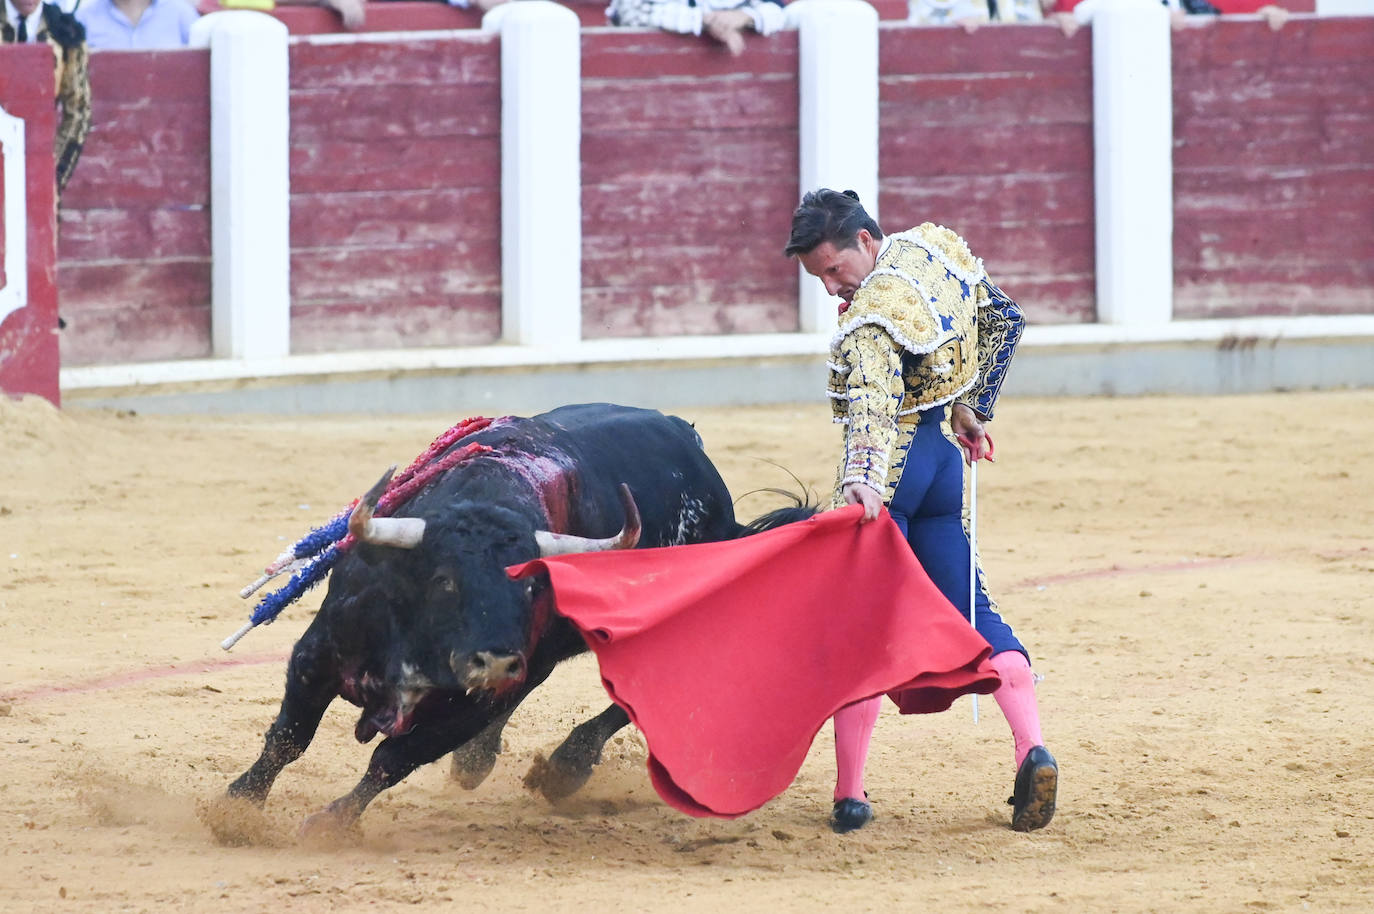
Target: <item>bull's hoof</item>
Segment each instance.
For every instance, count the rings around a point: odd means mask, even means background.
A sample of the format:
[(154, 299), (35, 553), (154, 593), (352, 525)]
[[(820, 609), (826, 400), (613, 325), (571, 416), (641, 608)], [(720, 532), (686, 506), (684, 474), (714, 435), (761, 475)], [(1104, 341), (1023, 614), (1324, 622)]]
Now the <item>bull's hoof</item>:
[(468, 744), (454, 751), (452, 755), (450, 775), (463, 789), (474, 790), (488, 777), (495, 765), (497, 753), (483, 747)]
[(250, 800), (223, 795), (210, 800), (198, 801), (196, 808), (198, 818), (209, 829), (217, 843), (227, 846), (278, 846), (284, 842), (264, 812)]
[(591, 777), (592, 768), (575, 769), (559, 764), (557, 753), (552, 759), (547, 759), (541, 754), (537, 754), (523, 780), (523, 784), (526, 789), (537, 792), (550, 802), (557, 802), (570, 796), (582, 788)]
[(303, 821), (298, 831), (298, 838), (301, 843), (309, 846), (326, 848), (356, 844), (361, 838), (361, 831), (356, 818), (342, 814), (331, 807), (309, 816)]

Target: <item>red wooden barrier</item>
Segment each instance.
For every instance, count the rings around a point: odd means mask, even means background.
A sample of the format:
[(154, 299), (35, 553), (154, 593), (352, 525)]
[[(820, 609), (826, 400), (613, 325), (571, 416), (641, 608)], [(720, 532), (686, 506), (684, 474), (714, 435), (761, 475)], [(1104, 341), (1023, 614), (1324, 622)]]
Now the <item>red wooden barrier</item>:
[[(459, 38), (292, 45), (291, 136), (293, 351), (484, 344), (500, 335), (500, 142), (499, 39), (472, 32)], [(583, 319), (587, 337), (796, 330), (797, 271), (779, 254), (797, 198), (797, 35), (751, 36), (744, 56), (732, 58), (707, 38), (597, 28), (583, 33)], [(1175, 269), (1179, 317), (1374, 312), (1374, 79), (1374, 20), (1301, 18), (1274, 33), (1258, 22), (1225, 21), (1175, 33)], [(880, 207), (884, 228), (896, 231), (928, 219), (958, 228), (1035, 323), (1094, 320), (1091, 53), (1087, 30), (1067, 40), (1050, 26), (988, 26), (975, 32), (886, 26), (880, 31)], [(200, 357), (210, 354), (208, 57), (204, 51), (92, 53), (95, 127), (63, 201), (60, 242), (64, 364), (73, 365)]]
[(984, 261), (991, 277), (1025, 308), (1029, 319), (1040, 324), (1095, 321), (1091, 39), (1086, 30), (1068, 39), (1049, 26), (989, 25), (970, 35), (953, 28), (883, 28), (880, 33), (880, 210), (882, 227), (896, 232), (928, 220), (960, 232)]
[(737, 59), (709, 40), (658, 33), (608, 31), (583, 33), (583, 333), (587, 338), (797, 330), (797, 268), (780, 255), (797, 199), (798, 140), (797, 45), (795, 32), (749, 39), (745, 53)]
[(500, 110), (499, 37), (476, 32), (461, 39), (291, 46), (291, 239), (292, 351), (299, 353), (357, 349), (480, 344), (495, 341), (501, 333)]
[[(471, 29), (480, 27), (482, 12), (475, 5), (467, 9), (451, 6), (445, 2), (424, 2), (420, 0), (374, 0), (365, 4), (365, 20), (360, 32), (384, 32)], [(278, 5), (272, 14), (282, 21), (293, 35), (345, 32), (340, 17), (330, 9), (314, 6)], [(608, 3), (600, 0), (564, 0), (564, 4), (575, 12), (584, 26), (605, 26), (607, 22), (604, 11)]]
[(25, 148), (24, 161), (27, 191), (27, 305), (0, 319), (0, 392), (13, 395), (37, 394), (56, 404), (60, 403), (57, 327), (55, 173), (53, 145), (56, 126), (52, 52), (46, 45), (0, 46), (0, 103), (10, 115), (25, 120)]
[(1374, 313), (1374, 92), (1374, 18), (1336, 20), (1302, 19), (1273, 32), (1260, 22), (1232, 22), (1174, 33), (1174, 74), (1175, 310), (1178, 317)]
[[(418, 0), (374, 0), (365, 5), (365, 21), (359, 32), (380, 32), (465, 29), (480, 27), (482, 12), (474, 6), (466, 9), (451, 6), (444, 2), (425, 2)], [(289, 5), (278, 5), (272, 14), (282, 21), (293, 35), (336, 33), (345, 31), (339, 16), (331, 10), (316, 6)], [(610, 0), (559, 0), (577, 14), (584, 27), (609, 26), (605, 13)], [(882, 20), (904, 20), (907, 15), (907, 0), (868, 0), (877, 10)], [(198, 4), (204, 11), (218, 8), (214, 0)]]
[(63, 365), (107, 364), (210, 356), (211, 258), (209, 208), (209, 54), (201, 49), (152, 52), (107, 51), (91, 53), (90, 75), (93, 100), (92, 130), (62, 201), (59, 238), (61, 311), (68, 326), (61, 336)]

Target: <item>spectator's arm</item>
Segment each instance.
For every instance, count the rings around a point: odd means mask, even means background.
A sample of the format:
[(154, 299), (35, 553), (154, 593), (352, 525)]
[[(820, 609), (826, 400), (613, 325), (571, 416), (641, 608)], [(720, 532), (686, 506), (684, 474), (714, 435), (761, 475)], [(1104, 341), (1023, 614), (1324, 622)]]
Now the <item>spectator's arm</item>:
[(753, 22), (754, 31), (762, 35), (770, 35), (782, 29), (785, 24), (785, 15), (781, 4), (770, 0), (752, 0), (741, 8), (748, 12)]
[(700, 7), (690, 6), (684, 2), (661, 2), (657, 0), (613, 0), (609, 12), (612, 21), (623, 27), (650, 27), (678, 33), (700, 35), (703, 28), (703, 12)]
[(1288, 9), (1275, 4), (1267, 4), (1256, 11), (1257, 15), (1264, 19), (1272, 30), (1277, 31), (1283, 27), (1289, 19), (1290, 13)]

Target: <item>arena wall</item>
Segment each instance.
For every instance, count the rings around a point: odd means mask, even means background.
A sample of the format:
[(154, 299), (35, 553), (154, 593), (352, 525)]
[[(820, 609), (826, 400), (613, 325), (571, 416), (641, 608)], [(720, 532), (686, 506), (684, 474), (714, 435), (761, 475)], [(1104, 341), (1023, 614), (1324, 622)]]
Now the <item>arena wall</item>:
[[(41, 395), (55, 404), (60, 402), (59, 355), (56, 336), (57, 321), (55, 182), (54, 139), (56, 123), (52, 101), (51, 59), (45, 46), (6, 46), (0, 49), (0, 104), (10, 117), (23, 121), (23, 146), (15, 136), (5, 151), (15, 165), (21, 162), (27, 215), (23, 252), (28, 265), (22, 278), (6, 273), (0, 286), (8, 287), (11, 296), (0, 310), (0, 393)], [(6, 190), (2, 169), (10, 163), (0, 160), (0, 193)], [(0, 204), (0, 232), (10, 217)], [(0, 268), (8, 260), (0, 253)], [(0, 235), (7, 249), (10, 238)]]
[(882, 224), (890, 230), (929, 221), (955, 227), (984, 258), (995, 281), (1021, 301), (1031, 321), (1046, 325), (1095, 321), (1092, 60), (1090, 34), (1084, 30), (1069, 39), (1053, 28), (989, 27), (968, 35), (960, 30), (888, 26), (880, 31), (880, 207)]
[(337, 44), (295, 43), (290, 50), (291, 312), (291, 352), (307, 353), (419, 345), (456, 346), (492, 343), (501, 333), (500, 181), (501, 177), (499, 37), (475, 32), (455, 38)]
[(1174, 232), (1175, 315), (1182, 318), (1374, 313), (1374, 61), (1374, 16), (1355, 19), (1300, 19), (1275, 32), (1258, 22), (1222, 23), (1220, 27), (1175, 32), (1173, 50), (1175, 228)]
[[(486, 346), (500, 337), (500, 70), (498, 37), (474, 32), (292, 40), (291, 53), (292, 353), (306, 355), (412, 347)], [(706, 41), (638, 30), (586, 29), (582, 32), (583, 335), (589, 342), (796, 331), (798, 274), (778, 253), (797, 196), (797, 46), (795, 32), (755, 40), (734, 60)], [(1374, 314), (1374, 141), (1374, 109), (1363, 87), (1374, 83), (1374, 21), (1299, 16), (1277, 33), (1246, 16), (1173, 32), (1176, 317), (1195, 319)], [(1068, 39), (1049, 26), (989, 26), (972, 33), (885, 22), (880, 29), (880, 211), (888, 228), (930, 219), (962, 230), (1038, 328), (1084, 326), (1095, 322), (1091, 39), (1087, 29)], [(201, 358), (209, 353), (209, 291), (207, 51), (94, 53), (95, 127), (64, 204), (60, 248), (64, 365), (75, 367)]]
[(600, 30), (584, 34), (582, 64), (583, 334), (585, 338), (797, 331), (798, 273), (781, 254), (788, 220), (798, 198), (798, 47), (794, 30), (757, 42), (738, 60), (681, 37), (647, 32)]
[(60, 336), (63, 365), (101, 364), (209, 357), (211, 290), (209, 59), (206, 51), (179, 50), (154, 52), (103, 51), (90, 54), (93, 128), (64, 195), (59, 215), (59, 307), (68, 327)]

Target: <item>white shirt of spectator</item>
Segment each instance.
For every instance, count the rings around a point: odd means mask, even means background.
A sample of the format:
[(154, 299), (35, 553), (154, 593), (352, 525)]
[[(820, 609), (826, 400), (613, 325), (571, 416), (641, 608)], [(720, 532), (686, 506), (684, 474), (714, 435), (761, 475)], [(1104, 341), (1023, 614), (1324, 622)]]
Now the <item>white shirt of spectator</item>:
[[(1089, 25), (1096, 10), (1106, 5), (1103, 0), (1083, 0), (1073, 9), (1072, 14), (1081, 25)], [(1181, 0), (1162, 0), (1164, 6), (1172, 10), (1182, 10)]]
[[(38, 40), (37, 35), (42, 23), (42, 16), (43, 4), (39, 4), (26, 20), (27, 43), (32, 43)], [(7, 19), (16, 30), (16, 42), (17, 40), (17, 31), (19, 22), (22, 17), (17, 9), (9, 0), (5, 0), (6, 13)]]
[(765, 0), (697, 0), (695, 5), (689, 4), (688, 0), (613, 0), (606, 11), (607, 18), (624, 27), (651, 27), (679, 33), (699, 35), (703, 32), (705, 13), (724, 10), (739, 10), (749, 14), (755, 31), (762, 35), (770, 35), (784, 28), (787, 19), (781, 5)]
[(188, 44), (190, 28), (199, 17), (197, 10), (186, 0), (152, 0), (136, 24), (109, 0), (82, 0), (75, 15), (85, 28), (88, 46), (93, 49), (152, 50), (184, 47)]

